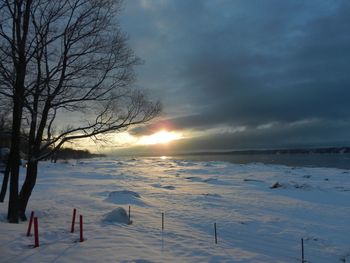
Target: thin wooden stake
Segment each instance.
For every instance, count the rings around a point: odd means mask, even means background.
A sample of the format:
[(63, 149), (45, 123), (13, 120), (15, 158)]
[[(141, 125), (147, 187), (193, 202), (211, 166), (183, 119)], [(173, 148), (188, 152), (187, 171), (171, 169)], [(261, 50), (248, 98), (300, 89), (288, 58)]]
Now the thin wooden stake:
[(83, 234), (83, 217), (84, 216), (80, 215), (80, 221), (79, 219), (80, 227), (80, 242), (83, 242), (84, 241)]
[(302, 256), (302, 261), (300, 262), (304, 263), (305, 262), (304, 257), (304, 242), (303, 238), (301, 238), (301, 242)]
[(162, 232), (164, 229), (164, 213), (162, 211)]
[(76, 210), (74, 207), (73, 212), (72, 220), (71, 227), (71, 233), (74, 233), (75, 220), (76, 216)]
[(215, 240), (215, 244), (217, 244), (217, 232), (216, 221), (214, 224), (214, 228)]
[(39, 247), (39, 239), (38, 224), (38, 218), (36, 217), (34, 217), (34, 229), (35, 243), (34, 248)]
[(32, 225), (34, 216), (34, 211), (32, 211), (31, 214), (29, 223), (27, 231), (27, 236), (30, 236), (31, 232)]
[(130, 212), (131, 208), (129, 205), (129, 221), (130, 223), (131, 213)]

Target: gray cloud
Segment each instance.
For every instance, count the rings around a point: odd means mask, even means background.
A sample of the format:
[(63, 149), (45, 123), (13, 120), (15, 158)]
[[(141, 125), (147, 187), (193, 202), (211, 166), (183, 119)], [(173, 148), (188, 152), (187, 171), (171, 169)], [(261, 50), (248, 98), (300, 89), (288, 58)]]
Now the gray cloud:
[[(138, 69), (139, 80), (137, 85), (147, 87), (153, 95), (162, 100), (167, 115), (165, 120), (147, 127), (134, 130), (133, 133), (150, 133), (163, 126), (179, 129), (207, 130), (217, 127), (231, 127), (246, 126), (246, 130), (240, 133), (212, 134), (192, 142), (191, 147), (202, 148), (212, 142), (210, 148), (216, 148), (224, 141), (223, 146), (232, 148), (282, 146), (286, 144), (286, 137), (290, 147), (303, 144), (312, 145), (350, 143), (348, 136), (350, 117), (349, 101), (350, 97), (350, 33), (348, 27), (350, 23), (350, 2), (345, 0), (331, 1), (274, 0), (264, 1), (228, 1), (181, 0), (177, 1), (153, 0), (151, 1), (127, 1), (121, 21), (123, 27), (130, 35), (130, 41), (137, 54), (145, 60), (146, 64)], [(277, 123), (269, 131), (256, 128), (270, 123)], [(301, 123), (306, 120), (318, 120), (307, 125), (293, 126), (293, 123)]]

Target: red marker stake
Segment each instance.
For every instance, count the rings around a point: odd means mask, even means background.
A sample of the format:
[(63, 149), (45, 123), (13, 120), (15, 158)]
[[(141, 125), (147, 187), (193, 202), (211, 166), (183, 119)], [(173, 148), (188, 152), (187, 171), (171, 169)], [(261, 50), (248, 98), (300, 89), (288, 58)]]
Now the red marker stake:
[(34, 229), (35, 243), (34, 248), (39, 247), (39, 240), (38, 225), (38, 221), (37, 217), (34, 217)]
[(79, 221), (80, 225), (80, 242), (83, 242), (84, 241), (83, 236), (83, 217), (84, 216), (80, 215), (80, 223)]
[(74, 207), (73, 213), (71, 227), (71, 233), (75, 232), (74, 231), (74, 229), (76, 214), (76, 210)]
[(27, 231), (27, 236), (30, 236), (31, 232), (32, 224), (33, 223), (34, 211), (32, 211), (31, 214), (29, 223)]
[(217, 244), (217, 230), (216, 223), (214, 223), (214, 230), (215, 240), (215, 244)]

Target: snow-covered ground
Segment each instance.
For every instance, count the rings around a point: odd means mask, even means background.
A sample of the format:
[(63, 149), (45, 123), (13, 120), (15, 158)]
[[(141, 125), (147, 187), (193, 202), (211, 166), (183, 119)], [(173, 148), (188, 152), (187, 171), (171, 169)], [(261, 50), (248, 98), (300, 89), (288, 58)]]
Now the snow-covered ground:
[[(28, 213), (33, 210), (39, 221), (40, 248), (32, 248), (35, 238), (25, 236), (28, 223), (10, 224), (5, 222), (7, 203), (0, 204), (0, 262), (135, 262), (139, 263), (158, 262), (301, 262), (301, 238), (305, 239), (305, 262), (323, 263), (336, 262), (350, 262), (350, 170), (323, 168), (297, 168), (275, 165), (253, 164), (244, 165), (221, 162), (195, 162), (155, 158), (125, 160), (97, 159), (54, 164), (43, 162), (40, 167), (38, 182), (29, 204)], [(85, 242), (79, 243), (78, 223), (74, 234), (69, 233), (73, 208), (77, 208), (77, 215), (83, 214)], [(127, 216), (129, 204), (131, 208), (131, 225)], [(217, 245), (214, 236), (214, 222), (217, 226)], [(164, 213), (164, 230), (162, 231), (162, 213)]]

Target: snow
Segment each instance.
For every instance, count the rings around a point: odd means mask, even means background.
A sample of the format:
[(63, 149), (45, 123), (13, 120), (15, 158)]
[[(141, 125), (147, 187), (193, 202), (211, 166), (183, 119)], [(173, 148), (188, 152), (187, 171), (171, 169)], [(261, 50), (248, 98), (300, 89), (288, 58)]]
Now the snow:
[[(17, 225), (6, 223), (7, 203), (0, 203), (0, 262), (136, 262), (140, 263), (163, 262), (301, 262), (301, 237), (304, 241), (306, 262), (326, 263), (333, 262), (350, 262), (350, 171), (332, 168), (318, 168), (292, 167), (254, 163), (245, 165), (222, 162), (198, 162), (156, 158), (122, 159), (114, 160), (108, 158), (56, 163), (43, 162), (40, 166), (38, 180), (28, 207), (28, 214), (33, 210), (39, 221), (40, 248), (33, 248), (34, 236), (26, 237), (28, 221)], [(69, 233), (73, 208), (77, 209), (76, 233)], [(84, 242), (79, 242), (79, 214), (84, 216)], [(218, 243), (214, 239), (214, 223), (217, 223)], [(128, 212), (130, 205), (132, 224), (128, 224)], [(164, 231), (160, 220), (164, 212)], [(21, 168), (22, 179), (26, 168)], [(277, 182), (281, 187), (271, 188)]]
[(125, 209), (121, 207), (118, 207), (105, 215), (104, 219), (103, 217), (103, 222), (106, 223), (119, 223), (130, 224), (132, 223), (129, 219), (128, 215)]
[(141, 206), (146, 205), (141, 199), (141, 196), (137, 193), (132, 191), (126, 190), (123, 190), (119, 191), (113, 191), (109, 193), (107, 199), (106, 197), (106, 201), (117, 204), (130, 204), (137, 205)]

